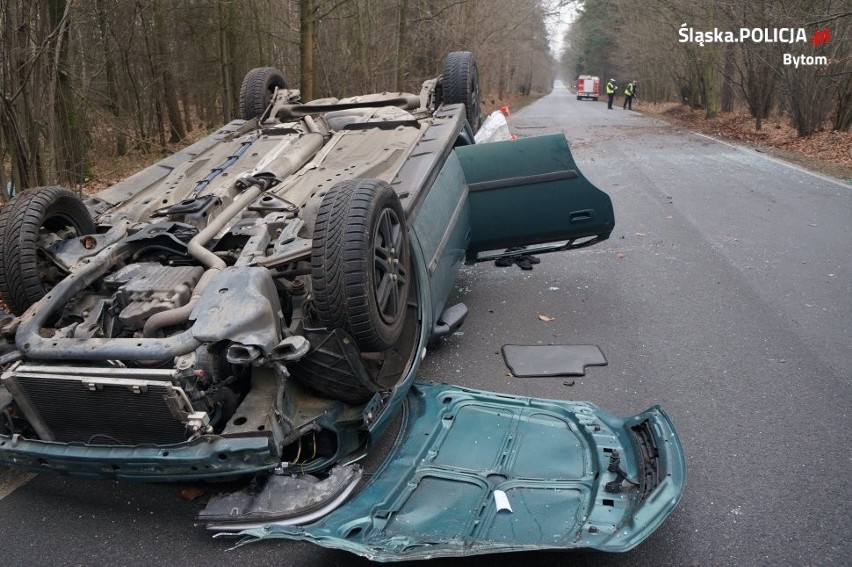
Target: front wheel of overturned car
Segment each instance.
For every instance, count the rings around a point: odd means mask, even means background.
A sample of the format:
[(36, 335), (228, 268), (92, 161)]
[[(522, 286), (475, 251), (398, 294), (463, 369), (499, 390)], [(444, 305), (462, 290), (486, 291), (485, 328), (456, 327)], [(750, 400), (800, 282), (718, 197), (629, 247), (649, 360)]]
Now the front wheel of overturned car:
[(324, 197), (318, 212), (313, 233), (312, 264), (311, 278), (317, 317), (324, 326), (342, 329), (351, 334), (360, 349), (367, 352), (382, 351), (391, 347), (400, 338), (406, 313), (410, 275), (410, 253), (404, 212), (396, 192), (384, 181), (367, 179), (345, 181), (334, 185)]
[(0, 295), (14, 313), (19, 315), (41, 298), (67, 274), (51, 260), (46, 248), (58, 241), (96, 232), (96, 228), (89, 211), (77, 195), (61, 187), (42, 187), (32, 189), (24, 192), (7, 203), (0, 212)]
[(442, 77), (442, 104), (454, 104), (461, 103), (465, 105), (467, 119), (474, 132), (478, 131), (481, 124), (481, 109), (479, 97), (479, 77), (476, 63), (472, 53), (465, 51), (449, 53), (445, 59)]
[(258, 67), (250, 70), (245, 76), (241, 85), (239, 100), (239, 109), (241, 117), (246, 120), (261, 117), (270, 103), (276, 88), (285, 89), (287, 85), (283, 74), (277, 69), (273, 67)]

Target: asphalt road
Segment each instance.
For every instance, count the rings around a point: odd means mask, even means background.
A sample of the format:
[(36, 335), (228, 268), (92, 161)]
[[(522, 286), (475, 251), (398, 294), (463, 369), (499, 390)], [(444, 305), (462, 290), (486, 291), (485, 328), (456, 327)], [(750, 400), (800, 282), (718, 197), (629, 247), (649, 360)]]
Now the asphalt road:
[[(682, 439), (689, 466), (688, 488), (678, 508), (658, 532), (633, 551), (620, 555), (542, 552), (468, 558), (441, 563), (465, 565), (549, 565), (573, 562), (589, 565), (716, 565), (845, 564), (851, 556), (850, 541), (850, 383), (852, 304), (852, 187), (621, 109), (607, 110), (605, 104), (576, 100), (559, 84), (554, 93), (513, 116), (512, 127), (519, 136), (565, 132), (583, 174), (613, 197), (618, 222), (609, 242), (573, 253), (545, 255), (533, 271), (480, 265), (462, 270), (455, 295), (471, 309), (463, 329), (426, 358), (420, 377), (513, 394), (586, 400), (625, 416), (659, 403), (671, 415)], [(264, 542), (234, 550), (191, 523), (201, 504), (180, 498), (180, 486), (130, 485), (39, 476), (29, 480), (0, 470), (0, 487), (18, 488), (0, 492), (0, 558), (4, 565), (59, 564), (112, 565), (358, 565), (367, 563), (347, 553), (325, 550), (306, 543)], [(597, 344), (607, 355), (609, 366), (591, 368), (570, 387), (560, 378), (510, 378), (498, 352), (507, 343)], [(538, 314), (555, 318), (544, 323)]]

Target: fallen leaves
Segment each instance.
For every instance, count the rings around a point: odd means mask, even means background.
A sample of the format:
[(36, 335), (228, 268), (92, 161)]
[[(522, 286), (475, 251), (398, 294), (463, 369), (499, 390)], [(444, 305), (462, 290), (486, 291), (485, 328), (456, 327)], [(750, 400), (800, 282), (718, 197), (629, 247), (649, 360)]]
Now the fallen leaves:
[(202, 496), (207, 492), (204, 488), (197, 486), (193, 486), (182, 489), (180, 495), (184, 500), (193, 501)]
[(800, 137), (788, 119), (772, 117), (764, 121), (761, 131), (755, 130), (755, 121), (744, 108), (728, 113), (720, 113), (714, 118), (705, 118), (703, 110), (693, 110), (679, 103), (663, 103), (655, 105), (643, 105), (643, 112), (652, 115), (663, 116), (678, 125), (685, 126), (714, 136), (746, 143), (757, 147), (765, 153), (767, 148), (780, 148), (810, 158), (847, 167), (852, 166), (852, 154), (849, 150), (852, 145), (852, 131), (832, 131), (829, 127), (805, 137)]
[(538, 319), (541, 321), (545, 322), (549, 322), (555, 320), (555, 317), (547, 316), (549, 315), (538, 314)]

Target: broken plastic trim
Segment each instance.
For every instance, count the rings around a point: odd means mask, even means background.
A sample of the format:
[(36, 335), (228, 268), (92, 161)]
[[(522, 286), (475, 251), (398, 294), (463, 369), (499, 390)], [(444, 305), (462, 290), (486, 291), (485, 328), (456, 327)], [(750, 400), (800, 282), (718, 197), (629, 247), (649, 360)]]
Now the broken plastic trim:
[(357, 486), (362, 474), (360, 466), (355, 464), (333, 468), (327, 477), (321, 480), (312, 475), (273, 475), (266, 478), (260, 490), (250, 486), (238, 492), (215, 496), (198, 515), (198, 520), (208, 523), (208, 529), (217, 531), (260, 527), (270, 525), (299, 525), (312, 522), (326, 515), (341, 505)]
[(572, 250), (588, 247), (608, 239), (611, 233), (607, 233), (603, 235), (596, 235), (580, 237), (566, 241), (561, 241), (555, 244), (529, 245), (508, 252), (504, 250), (500, 251), (485, 251), (476, 253), (475, 262), (483, 262), (495, 260), (501, 258), (515, 256), (519, 254), (539, 254)]

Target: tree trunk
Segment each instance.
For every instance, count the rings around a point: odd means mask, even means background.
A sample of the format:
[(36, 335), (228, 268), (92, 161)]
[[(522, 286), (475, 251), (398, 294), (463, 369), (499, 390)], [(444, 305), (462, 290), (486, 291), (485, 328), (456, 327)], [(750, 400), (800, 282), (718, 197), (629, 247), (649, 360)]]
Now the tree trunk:
[(145, 17), (145, 10), (139, 12), (145, 47), (145, 56), (149, 74), (148, 79), (153, 86), (153, 102), (155, 121), (155, 126), (157, 130), (160, 148), (165, 149), (166, 143), (164, 123), (163, 106), (161, 96), (163, 91), (162, 80), (162, 75), (159, 66), (158, 58), (151, 46), (151, 39), (153, 24), (148, 22)]
[(398, 0), (397, 35), (397, 39), (395, 84), (397, 92), (403, 92), (405, 89), (405, 47), (407, 39), (407, 10), (408, 4), (407, 0)]
[[(14, 139), (14, 151), (13, 179), (19, 189), (42, 185), (46, 182), (43, 166), (44, 161), (39, 136), (33, 89), (30, 74), (32, 67), (38, 64), (38, 56), (31, 51), (31, 46), (38, 41), (33, 36), (32, 22), (39, 20), (31, 14), (24, 13), (26, 9), (35, 9), (30, 5), (20, 5), (18, 13), (10, 13), (11, 21), (9, 26), (10, 34), (14, 38), (9, 70), (13, 77), (10, 91), (16, 93), (5, 110), (9, 113), (8, 119)], [(6, 6), (12, 6), (10, 1)]]
[(506, 53), (500, 53), (500, 62), (498, 82), (498, 100), (501, 104), (505, 98), (506, 85), (508, 80), (508, 68), (509, 64), (507, 58)]
[(185, 83), (181, 91), (181, 103), (183, 107), (184, 124), (186, 132), (191, 132), (193, 128), (191, 117), (191, 108), (189, 92)]
[(54, 154), (58, 168), (57, 177), (74, 185), (81, 185), (86, 179), (88, 145), (79, 110), (76, 106), (72, 89), (68, 52), (69, 27), (68, 16), (71, 4), (65, 0), (50, 0), (49, 5), (52, 26), (56, 38), (53, 69), (56, 77), (55, 114)]
[[(108, 41), (109, 33), (109, 23), (107, 17), (107, 11), (103, 0), (96, 0), (95, 8), (100, 41), (106, 79), (106, 99), (104, 103), (106, 107), (115, 118), (121, 116), (120, 104), (116, 82), (116, 69)], [(125, 131), (119, 128), (115, 134), (115, 147), (116, 155), (121, 156), (127, 154), (127, 139)]]
[(302, 100), (307, 101), (314, 99), (314, 82), (315, 78), (314, 61), (314, 44), (316, 35), (314, 13), (314, 0), (299, 0), (300, 11), (299, 16), (300, 44), (300, 62), (301, 66), (300, 75), (300, 87)]
[(219, 27), (218, 32), (218, 43), (220, 64), (221, 84), (223, 90), (222, 101), (222, 110), (224, 121), (228, 122), (233, 119), (234, 115), (233, 106), (232, 102), (234, 98), (230, 57), (229, 35), (227, 31), (230, 24), (227, 12), (222, 2), (217, 2), (218, 20)]
[(136, 131), (136, 139), (135, 146), (145, 152), (149, 151), (149, 145), (144, 110), (138, 82), (135, 77), (130, 60), (130, 55), (128, 51), (122, 51), (122, 64), (130, 86), (130, 91), (132, 95), (132, 102), (135, 112), (133, 113)]
[(370, 30), (375, 24), (371, 12), (370, 0), (366, 0), (364, 4), (356, 3), (355, 7), (354, 22), (351, 33), (355, 37), (351, 38), (354, 43), (351, 69), (353, 69), (348, 81), (338, 81), (337, 87), (342, 90), (368, 92), (374, 91), (375, 78), (371, 64), (370, 53), (371, 34)]
[(838, 131), (849, 131), (852, 126), (852, 78), (848, 77), (838, 85), (838, 91), (837, 102), (833, 124), (833, 130)]
[(187, 136), (183, 124), (171, 69), (171, 59), (166, 42), (166, 27), (164, 21), (162, 0), (158, 0), (154, 5), (155, 36), (157, 63), (160, 73), (163, 100), (165, 104), (169, 125), (170, 135), (169, 142), (174, 143), (179, 142)]
[(721, 112), (731, 112), (734, 108), (734, 89), (733, 78), (736, 66), (735, 63), (736, 52), (735, 44), (730, 43), (725, 46), (725, 59), (723, 81), (721, 95)]
[[(714, 118), (719, 111), (720, 105), (720, 97), (719, 95), (720, 87), (718, 74), (715, 67), (715, 61), (712, 59), (703, 62), (701, 78), (702, 93), (705, 110), (705, 118)], [(708, 46), (707, 51), (711, 50)]]
[(106, 78), (106, 87), (107, 99), (104, 104), (114, 116), (119, 117), (119, 104), (116, 86), (116, 78), (115, 65), (113, 60), (108, 42), (108, 32), (109, 24), (107, 18), (107, 11), (104, 4), (105, 0), (96, 0), (96, 7), (97, 23), (101, 45), (101, 52), (103, 59)]

